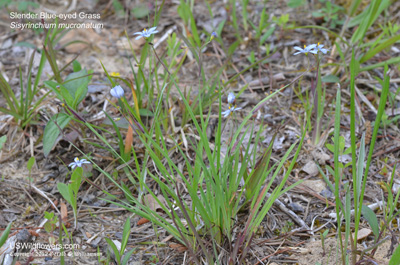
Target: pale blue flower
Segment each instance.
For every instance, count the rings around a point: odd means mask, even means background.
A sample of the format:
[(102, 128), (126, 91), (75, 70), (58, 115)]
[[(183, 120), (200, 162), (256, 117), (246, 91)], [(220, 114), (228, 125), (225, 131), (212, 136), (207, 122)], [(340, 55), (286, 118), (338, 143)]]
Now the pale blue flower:
[(116, 86), (110, 90), (111, 95), (114, 97), (119, 98), (123, 97), (124, 93), (124, 92), (123, 88), (119, 85)]
[(236, 98), (233, 92), (230, 92), (228, 95), (227, 101), (229, 105), (232, 105), (235, 101)]
[(220, 114), (223, 115), (224, 118), (228, 117), (229, 115), (235, 111), (237, 111), (243, 108), (239, 107), (233, 107), (230, 105), (228, 105), (228, 110), (225, 111)]
[(137, 40), (143, 37), (147, 39), (148, 38), (153, 34), (157, 33), (159, 32), (155, 29), (158, 27), (153, 27), (148, 30), (146, 28), (141, 32), (137, 32), (132, 35), (139, 35), (139, 36), (135, 38)]
[(310, 53), (317, 54), (318, 50), (314, 49), (317, 47), (317, 44), (312, 44), (308, 46), (304, 45), (304, 49), (297, 46), (294, 47), (295, 50), (297, 50), (299, 51), (293, 54), (296, 55), (302, 53), (306, 54), (307, 55), (310, 51)]
[(90, 162), (85, 159), (81, 159), (81, 161), (77, 156), (74, 160), (74, 162), (70, 163), (69, 166), (70, 167), (73, 169), (76, 167), (82, 167), (83, 164), (91, 164)]
[(326, 54), (328, 50), (329, 49), (322, 48), (325, 46), (318, 43), (316, 47), (316, 50), (319, 51), (320, 51), (324, 54)]
[(217, 38), (217, 33), (216, 32), (212, 32), (210, 39), (210, 41), (214, 39), (216, 36)]

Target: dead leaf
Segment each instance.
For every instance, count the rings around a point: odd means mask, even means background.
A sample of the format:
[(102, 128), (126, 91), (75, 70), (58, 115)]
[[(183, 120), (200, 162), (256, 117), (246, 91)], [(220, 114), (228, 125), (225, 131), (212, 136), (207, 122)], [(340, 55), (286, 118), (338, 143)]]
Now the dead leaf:
[(302, 255), (306, 254), (311, 253), (311, 250), (307, 248), (295, 247), (288, 247), (286, 248), (290, 250), (287, 252), (294, 252), (300, 254), (304, 254)]
[(53, 202), (54, 206), (52, 204), (51, 207), (54, 211), (55, 209), (54, 208), (55, 205), (57, 207), (59, 202), (57, 201), (59, 200), (54, 200)]
[(318, 168), (315, 162), (311, 160), (310, 160), (303, 166), (302, 171), (306, 172), (309, 175), (313, 177), (317, 176), (319, 172)]
[[(148, 194), (144, 196), (143, 201), (144, 205), (148, 206), (151, 210), (155, 211), (160, 210), (162, 210), (162, 208), (155, 198), (150, 194)], [(166, 202), (164, 198), (160, 193), (157, 197), (157, 198), (164, 206), (166, 203)]]
[[(373, 231), (367, 228), (362, 228), (364, 229), (359, 230), (357, 236), (357, 241), (364, 239), (369, 236), (372, 232)], [(355, 235), (353, 232), (353, 239)]]
[(67, 207), (65, 203), (61, 202), (60, 205), (61, 215), (61, 219), (64, 224), (66, 224), (67, 223), (68, 213)]
[[(131, 148), (133, 143), (133, 128), (130, 126), (129, 125), (125, 140), (125, 150), (124, 148), (125, 154), (126, 154), (130, 152), (131, 152)], [(132, 123), (132, 119), (130, 119), (131, 121)]]
[(28, 230), (28, 231), (31, 235), (32, 236), (39, 237), (40, 235), (34, 230)]
[(145, 218), (141, 218), (137, 223), (138, 226), (140, 226), (146, 223), (151, 222), (149, 220)]
[(187, 250), (188, 248), (185, 246), (181, 244), (174, 243), (170, 243), (169, 246), (171, 248), (179, 252), (180, 253), (181, 253)]
[(310, 188), (316, 192), (316, 193), (320, 193), (321, 192), (325, 189), (326, 185), (324, 181), (322, 180), (306, 180), (300, 185), (302, 185), (306, 187)]

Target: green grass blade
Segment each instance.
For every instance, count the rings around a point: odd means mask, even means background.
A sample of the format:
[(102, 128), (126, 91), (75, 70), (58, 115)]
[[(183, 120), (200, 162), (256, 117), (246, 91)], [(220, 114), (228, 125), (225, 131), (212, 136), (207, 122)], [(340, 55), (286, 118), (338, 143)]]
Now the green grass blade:
[(367, 176), (368, 178), (369, 169), (371, 162), (377, 137), (379, 128), (383, 113), (384, 113), (388, 94), (389, 92), (390, 78), (388, 74), (388, 67), (389, 66), (385, 65), (385, 76), (384, 76), (382, 92), (379, 104), (378, 111), (375, 122), (373, 133), (371, 140), (370, 147), (363, 180), (362, 187), (360, 195), (360, 203), (358, 211), (356, 216), (355, 214), (355, 226), (358, 227), (361, 217), (361, 213), (363, 200), (365, 192), (366, 184)]
[(361, 63), (365, 62), (370, 59), (375, 55), (385, 49), (390, 47), (395, 43), (400, 40), (400, 35), (397, 35), (387, 40), (373, 49), (369, 50), (360, 60), (360, 64)]
[(400, 56), (397, 57), (388, 59), (388, 60), (378, 63), (370, 65), (367, 66), (360, 69), (360, 72), (364, 71), (368, 71), (376, 68), (385, 66), (386, 65), (396, 64), (400, 63)]
[(2, 247), (8, 238), (8, 236), (11, 230), (12, 224), (12, 222), (8, 224), (8, 225), (2, 234), (0, 238), (0, 247)]

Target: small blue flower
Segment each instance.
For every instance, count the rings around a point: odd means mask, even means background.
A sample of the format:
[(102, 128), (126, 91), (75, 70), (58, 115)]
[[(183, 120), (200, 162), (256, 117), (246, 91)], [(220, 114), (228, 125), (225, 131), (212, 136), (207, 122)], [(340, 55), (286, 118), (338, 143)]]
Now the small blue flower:
[(223, 112), (221, 112), (221, 116), (222, 114), (224, 118), (228, 117), (232, 113), (235, 111), (237, 111), (243, 108), (239, 107), (233, 107), (230, 105), (228, 105), (228, 110), (227, 110)]
[(159, 32), (155, 29), (158, 27), (153, 27), (148, 30), (146, 28), (141, 32), (137, 32), (132, 35), (139, 35), (139, 36), (135, 38), (137, 40), (143, 37), (147, 39), (149, 37), (153, 34), (157, 33)]
[(119, 85), (116, 86), (110, 90), (111, 95), (114, 97), (119, 98), (123, 97), (124, 93), (124, 92), (123, 88)]
[(85, 159), (81, 159), (81, 161), (77, 156), (74, 160), (74, 162), (70, 163), (69, 166), (70, 167), (73, 169), (76, 167), (82, 167), (83, 164), (91, 164), (90, 162)]
[(212, 32), (210, 39), (210, 41), (214, 39), (216, 36), (217, 38), (217, 33), (216, 32)]
[(233, 92), (230, 92), (228, 95), (227, 101), (229, 105), (231, 105), (235, 102), (236, 98)]
[(307, 55), (309, 52), (315, 54), (317, 54), (318, 50), (312, 50), (317, 47), (317, 44), (312, 44), (308, 46), (304, 45), (304, 49), (301, 48), (297, 46), (294, 47), (295, 50), (297, 50), (299, 51), (293, 54), (293, 55), (297, 55), (298, 54), (303, 53)]

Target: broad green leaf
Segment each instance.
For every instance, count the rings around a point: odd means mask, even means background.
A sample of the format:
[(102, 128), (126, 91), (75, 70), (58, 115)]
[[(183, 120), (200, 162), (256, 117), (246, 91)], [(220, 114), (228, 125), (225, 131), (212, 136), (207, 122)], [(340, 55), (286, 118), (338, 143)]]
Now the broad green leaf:
[(131, 10), (131, 12), (136, 19), (140, 19), (145, 17), (151, 12), (146, 4), (140, 4), (136, 6)]
[(43, 142), (43, 151), (45, 156), (47, 157), (54, 145), (57, 139), (60, 134), (61, 133), (60, 128), (62, 129), (68, 124), (71, 119), (71, 117), (65, 113), (59, 113), (55, 115), (54, 115), (47, 124), (44, 131)]
[(120, 2), (121, 1), (115, 0), (113, 0), (112, 3), (114, 9), (116, 14), (117, 14), (118, 17), (123, 17), (125, 16), (124, 7)]
[(74, 102), (74, 98), (70, 91), (67, 90), (63, 85), (59, 85), (59, 89), (62, 97), (61, 100), (63, 100), (64, 99), (68, 106), (70, 106), (74, 108), (75, 110)]
[(305, 1), (303, 0), (289, 0), (288, 4), (287, 2), (288, 7), (292, 8), (296, 8), (301, 6), (305, 4)]
[(50, 212), (52, 213), (45, 211), (44, 215), (46, 219), (50, 220), (53, 219), (54, 215), (54, 212)]
[(77, 61), (75, 59), (72, 64), (73, 64), (73, 70), (74, 72), (78, 72), (82, 70), (81, 64)]
[(3, 146), (3, 145), (6, 141), (7, 140), (7, 136), (6, 135), (2, 135), (4, 136), (0, 137), (0, 152), (2, 150)]
[(81, 167), (77, 167), (74, 171), (71, 177), (71, 184), (68, 185), (71, 185), (71, 188), (74, 193), (74, 197), (75, 196), (77, 195), (81, 184), (81, 180), (83, 172), (83, 169)]
[(44, 228), (46, 232), (51, 233), (52, 232), (52, 228), (53, 228), (51, 223), (49, 222), (51, 221), (47, 221), (44, 225)]
[(64, 86), (72, 97), (74, 99), (73, 104), (68, 104), (75, 109), (76, 109), (76, 107), (83, 99), (86, 96), (88, 88), (88, 85), (90, 81), (90, 76), (87, 76), (91, 73), (86, 70), (87, 69), (82, 69), (81, 71), (72, 73), (68, 75), (63, 84)]
[(154, 116), (153, 112), (149, 111), (151, 110), (145, 109), (140, 109), (139, 112), (140, 116), (148, 117), (152, 117)]
[(70, 194), (68, 186), (64, 183), (59, 182), (57, 185), (58, 190), (63, 197), (68, 203), (72, 205), (71, 196), (71, 194)]
[(61, 101), (65, 100), (68, 105), (72, 106), (74, 99), (73, 97), (67, 89), (62, 85), (54, 81), (45, 81), (44, 84), (46, 87), (51, 89), (57, 96)]
[(362, 205), (362, 214), (367, 220), (370, 225), (375, 236), (375, 240), (378, 238), (379, 234), (379, 225), (378, 220), (374, 212), (368, 206), (364, 205)]
[(57, 82), (53, 81), (45, 81), (43, 82), (45, 86), (53, 91), (57, 96), (61, 101), (63, 99), (59, 90), (58, 87), (59, 84)]
[(113, 121), (115, 120), (110, 120), (113, 118), (109, 117), (109, 120), (104, 120), (102, 124), (105, 125), (113, 125), (115, 129), (114, 123), (118, 128), (129, 129), (127, 128), (131, 125), (129, 123), (124, 117), (119, 119), (120, 120)]
[(27, 169), (30, 171), (35, 162), (35, 157), (34, 156), (32, 157), (28, 160), (27, 166)]
[(340, 80), (337, 76), (333, 75), (329, 75), (322, 77), (322, 82), (327, 83), (340, 83)]

